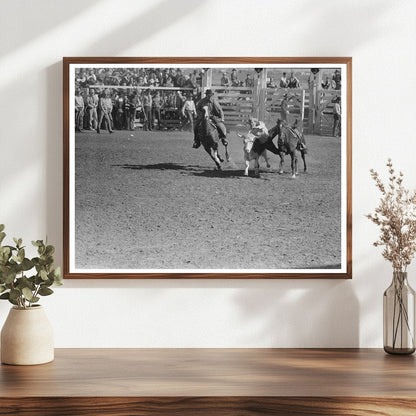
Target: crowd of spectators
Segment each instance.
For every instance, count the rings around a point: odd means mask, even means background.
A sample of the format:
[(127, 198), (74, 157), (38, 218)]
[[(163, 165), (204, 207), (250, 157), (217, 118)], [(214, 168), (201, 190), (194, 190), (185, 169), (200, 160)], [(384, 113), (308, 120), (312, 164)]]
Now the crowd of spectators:
[(329, 89), (331, 88), (336, 90), (340, 90), (341, 88), (341, 74), (340, 70), (336, 69), (331, 78), (327, 75), (321, 85), (323, 89)]
[(98, 86), (96, 87), (109, 86), (149, 87), (165, 87), (194, 88), (196, 89), (202, 85), (202, 80), (204, 73), (204, 69), (194, 69), (187, 73), (183, 70), (179, 68), (87, 68), (85, 69), (76, 69), (75, 76), (76, 87)]
[(75, 113), (76, 121), (75, 126), (77, 131), (90, 130), (96, 130), (99, 134), (103, 120), (110, 133), (113, 129), (122, 130), (134, 130), (138, 121), (145, 130), (162, 129), (168, 128), (171, 120), (179, 121), (178, 128), (182, 129), (187, 126), (192, 130), (195, 111), (189, 112), (190, 108), (195, 108), (195, 99), (191, 89), (186, 93), (176, 90), (161, 91), (148, 88), (144, 89), (122, 89), (104, 86), (101, 90), (94, 87), (75, 88)]

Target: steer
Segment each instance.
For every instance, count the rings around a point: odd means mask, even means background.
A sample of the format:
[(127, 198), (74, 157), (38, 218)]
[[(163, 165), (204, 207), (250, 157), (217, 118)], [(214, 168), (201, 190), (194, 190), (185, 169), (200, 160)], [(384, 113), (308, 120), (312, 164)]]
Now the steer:
[(250, 161), (254, 160), (255, 176), (259, 176), (259, 157), (261, 156), (265, 159), (267, 168), (271, 168), (270, 167), (266, 149), (258, 153), (253, 149), (253, 145), (256, 138), (256, 136), (249, 132), (248, 134), (242, 135), (237, 133), (238, 136), (243, 139), (243, 148), (245, 164), (246, 165), (244, 175), (248, 176), (249, 169), (250, 165)]

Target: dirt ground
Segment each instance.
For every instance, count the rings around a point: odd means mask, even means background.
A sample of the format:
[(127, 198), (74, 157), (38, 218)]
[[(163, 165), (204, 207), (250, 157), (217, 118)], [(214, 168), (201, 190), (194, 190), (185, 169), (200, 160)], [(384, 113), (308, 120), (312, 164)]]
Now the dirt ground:
[(116, 131), (111, 135), (106, 132), (99, 134), (93, 131), (76, 134), (75, 153), (76, 177), (75, 220), (76, 268), (101, 269), (260, 269), (339, 268), (341, 263), (341, 155), (339, 139), (315, 136), (306, 136), (309, 152), (307, 156), (308, 172), (303, 174), (301, 162), (299, 177), (292, 179), (290, 173), (290, 157), (286, 157), (284, 175), (277, 174), (278, 158), (270, 153), (271, 169), (267, 169), (261, 160), (261, 178), (243, 176), (244, 164), (241, 139), (233, 132), (229, 133), (229, 150), (232, 161), (224, 163), (222, 171), (214, 170), (214, 164), (204, 150), (192, 148), (192, 135), (188, 132), (170, 132)]

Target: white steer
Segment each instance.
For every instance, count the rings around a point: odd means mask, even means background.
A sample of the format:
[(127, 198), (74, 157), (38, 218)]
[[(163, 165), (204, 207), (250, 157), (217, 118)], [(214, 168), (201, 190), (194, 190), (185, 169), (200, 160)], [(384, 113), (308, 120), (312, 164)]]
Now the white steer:
[(253, 145), (256, 138), (256, 136), (249, 132), (247, 135), (236, 134), (243, 139), (243, 149), (245, 164), (246, 165), (244, 175), (248, 176), (249, 169), (250, 165), (250, 161), (254, 161), (255, 176), (259, 176), (259, 157), (262, 156), (266, 163), (267, 168), (270, 168), (269, 159), (268, 161), (267, 151), (265, 150), (260, 154), (256, 153), (253, 149)]

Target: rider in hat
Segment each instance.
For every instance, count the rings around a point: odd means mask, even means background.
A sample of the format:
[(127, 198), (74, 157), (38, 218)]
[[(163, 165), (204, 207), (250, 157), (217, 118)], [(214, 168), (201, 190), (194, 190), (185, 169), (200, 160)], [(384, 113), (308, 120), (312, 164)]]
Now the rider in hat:
[[(250, 128), (248, 134), (255, 138), (253, 144), (253, 148), (252, 146), (253, 151), (260, 154), (265, 149), (264, 145), (269, 141), (269, 132), (264, 122), (252, 117), (249, 117), (248, 124)], [(273, 153), (277, 153), (278, 149), (272, 143), (267, 146), (277, 150)]]
[(218, 101), (214, 97), (214, 92), (210, 89), (205, 90), (205, 97), (198, 102), (196, 108), (197, 114), (197, 118), (194, 129), (194, 139), (193, 148), (198, 148), (200, 145), (200, 141), (198, 137), (198, 130), (202, 120), (204, 116), (204, 112), (203, 108), (208, 107), (209, 116), (215, 125), (218, 131), (221, 141), (225, 147), (228, 143), (226, 137), (227, 131), (224, 122), (224, 114), (222, 109)]

